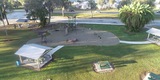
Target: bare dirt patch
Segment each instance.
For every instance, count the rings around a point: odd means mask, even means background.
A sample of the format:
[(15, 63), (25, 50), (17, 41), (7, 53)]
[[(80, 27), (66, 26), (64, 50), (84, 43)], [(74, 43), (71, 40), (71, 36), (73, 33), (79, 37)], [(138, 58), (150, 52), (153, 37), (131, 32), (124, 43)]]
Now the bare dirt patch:
[(113, 34), (109, 32), (105, 31), (93, 30), (86, 28), (81, 27), (77, 27), (77, 29), (73, 31), (69, 32), (69, 34), (67, 35), (65, 34), (65, 30), (61, 29), (63, 30), (54, 31), (56, 30), (49, 30), (49, 31), (51, 35), (47, 36), (47, 43), (43, 43), (41, 42), (41, 38), (36, 38), (28, 41), (27, 43), (34, 43), (41, 44), (49, 46), (55, 46), (60, 45), (71, 46), (75, 46), (90, 45), (103, 46), (107, 46), (119, 44), (119, 40), (118, 37), (117, 37)]

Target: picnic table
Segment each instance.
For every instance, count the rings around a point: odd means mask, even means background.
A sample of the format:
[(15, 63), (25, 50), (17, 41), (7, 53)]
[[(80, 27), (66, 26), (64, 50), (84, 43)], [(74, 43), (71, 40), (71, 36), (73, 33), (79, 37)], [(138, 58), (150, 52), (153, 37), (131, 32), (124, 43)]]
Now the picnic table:
[(160, 29), (154, 28), (149, 29), (148, 31), (146, 31), (148, 34), (147, 40), (158, 45), (160, 45)]
[(14, 25), (15, 29), (17, 27), (22, 28), (24, 24), (27, 24), (28, 23), (28, 19), (19, 19), (15, 22), (17, 22), (15, 26)]

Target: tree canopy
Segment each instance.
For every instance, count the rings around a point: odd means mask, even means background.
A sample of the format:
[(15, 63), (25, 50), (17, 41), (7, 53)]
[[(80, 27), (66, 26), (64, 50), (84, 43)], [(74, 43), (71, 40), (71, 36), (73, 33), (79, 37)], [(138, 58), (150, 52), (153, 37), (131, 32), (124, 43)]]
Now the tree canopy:
[(46, 25), (47, 21), (46, 20), (47, 17), (45, 16), (47, 16), (49, 12), (48, 11), (43, 3), (44, 3), (44, 0), (25, 0), (26, 3), (25, 8), (27, 8), (29, 11), (28, 18), (30, 19), (32, 16), (32, 19), (37, 19), (37, 17), (40, 21), (40, 26), (42, 26), (42, 27)]
[(142, 4), (147, 4), (152, 7), (156, 6), (154, 4), (155, 0), (133, 0), (136, 2), (140, 2)]
[(55, 7), (59, 7), (62, 6), (63, 2), (64, 1), (66, 0), (25, 0), (25, 9), (27, 9), (28, 13), (29, 11), (28, 18), (30, 17), (34, 18), (38, 18), (40, 21), (40, 26), (44, 27), (47, 23), (48, 22), (49, 23), (50, 22), (51, 14), (53, 11)]

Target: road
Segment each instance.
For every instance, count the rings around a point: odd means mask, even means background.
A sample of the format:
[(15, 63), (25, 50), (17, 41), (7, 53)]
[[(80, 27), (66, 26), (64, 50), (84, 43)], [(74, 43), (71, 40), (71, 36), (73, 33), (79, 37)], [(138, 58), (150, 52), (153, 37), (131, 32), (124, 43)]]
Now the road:
[[(118, 19), (87, 19), (83, 18), (85, 19), (79, 18), (81, 19), (76, 19), (76, 23), (79, 24), (102, 24), (117, 25), (125, 25)], [(26, 14), (24, 10), (16, 10), (11, 13), (7, 14), (8, 19), (11, 25), (12, 24), (16, 23), (17, 20), (22, 18), (26, 18)], [(66, 18), (62, 18), (61, 16), (61, 18), (54, 16), (53, 18), (52, 16), (51, 22), (67, 23), (68, 23), (68, 19)], [(147, 26), (160, 26), (160, 20), (155, 20), (146, 25)], [(109, 13), (109, 14), (113, 12), (106, 12), (106, 14)], [(60, 11), (57, 11), (58, 14)], [(113, 13), (118, 14), (116, 12)], [(82, 10), (81, 12), (83, 12)]]
[[(72, 14), (79, 13), (87, 13), (85, 14), (90, 13), (92, 12), (89, 10), (83, 11), (85, 10), (79, 11), (81, 10), (78, 10), (73, 12), (65, 11), (63, 12), (66, 13), (74, 13)], [(99, 13), (110, 14), (118, 14), (120, 12), (112, 12), (104, 11), (100, 11), (101, 12)], [(25, 10), (24, 9), (20, 9), (18, 10), (14, 10), (14, 12), (25, 12)], [(55, 13), (63, 13), (61, 12), (63, 11), (59, 10), (60, 11), (56, 10), (52, 12)], [(97, 12), (98, 14), (99, 11), (95, 10), (92, 11), (96, 13)]]

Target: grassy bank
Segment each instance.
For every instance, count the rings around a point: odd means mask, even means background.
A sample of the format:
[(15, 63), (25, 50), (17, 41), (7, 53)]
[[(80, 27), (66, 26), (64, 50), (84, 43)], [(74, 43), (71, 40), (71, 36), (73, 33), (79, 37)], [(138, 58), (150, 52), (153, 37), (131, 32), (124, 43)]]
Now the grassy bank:
[[(159, 69), (160, 69), (159, 63), (160, 57), (160, 47), (156, 45), (151, 44), (147, 45), (134, 45), (120, 44), (113, 46), (78, 46), (76, 47), (72, 46), (68, 47), (66, 46), (57, 52), (55, 54), (55, 60), (56, 61), (52, 62), (40, 71), (35, 71), (21, 67), (16, 67), (15, 62), (18, 58), (15, 54), (14, 56), (15, 51), (30, 39), (36, 37), (35, 33), (28, 29), (10, 29), (8, 30), (9, 36), (11, 39), (13, 37), (18, 39), (19, 40), (8, 41), (10, 42), (5, 42), (1, 41), (0, 44), (0, 79), (5, 80), (46, 80), (50, 78), (54, 80), (103, 80), (139, 80), (140, 74), (141, 74), (147, 71), (148, 72), (160, 73)], [(124, 33), (123, 30), (124, 30), (122, 26), (114, 26), (94, 25), (82, 25), (82, 26), (94, 29), (110, 31), (122, 39), (135, 40), (143, 40), (146, 36), (145, 31), (141, 33), (133, 35), (134, 34), (130, 35)], [(92, 66), (93, 62), (98, 61), (100, 60), (107, 60), (114, 64), (115, 68), (114, 72), (100, 74), (93, 71), (93, 67)], [(1, 34), (0, 35), (0, 39), (6, 38), (5, 37), (4, 30), (0, 30)]]
[(81, 25), (81, 26), (93, 29), (98, 30), (103, 30), (111, 32), (115, 35), (118, 36), (119, 39), (122, 40), (137, 41), (142, 41), (146, 40), (147, 36), (146, 30), (148, 29), (141, 30), (143, 31), (136, 33), (127, 33), (125, 30), (124, 26), (110, 25)]
[[(78, 18), (114, 18), (118, 18), (118, 14), (112, 14), (98, 13), (93, 13), (93, 17), (92, 16), (92, 14), (90, 13), (65, 13), (65, 15), (64, 13), (65, 17), (70, 16), (76, 16)], [(59, 13), (56, 13), (52, 14), (52, 16), (61, 16), (63, 15)]]

